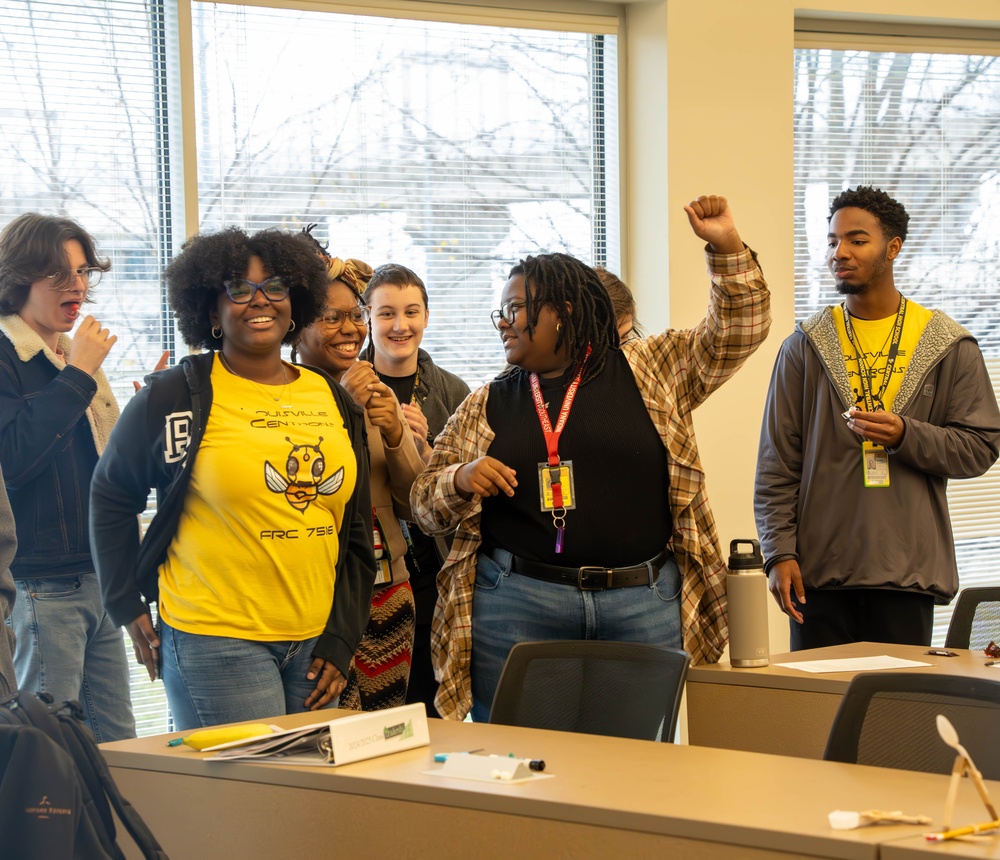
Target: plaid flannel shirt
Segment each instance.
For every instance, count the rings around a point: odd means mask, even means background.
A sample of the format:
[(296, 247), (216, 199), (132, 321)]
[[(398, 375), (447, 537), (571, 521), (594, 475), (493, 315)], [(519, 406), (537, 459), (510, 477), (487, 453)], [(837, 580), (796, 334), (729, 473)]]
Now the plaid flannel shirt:
[[(770, 322), (770, 295), (754, 253), (747, 248), (735, 255), (706, 254), (712, 283), (707, 317), (693, 329), (668, 331), (626, 343), (622, 348), (631, 367), (645, 405), (667, 451), (673, 531), (670, 543), (682, 576), (681, 613), (684, 646), (695, 663), (718, 661), (728, 639), (725, 587), (726, 567), (708, 500), (690, 412), (735, 372), (766, 338)], [(486, 454), (495, 435), (485, 419), (489, 383), (470, 394), (436, 439), (431, 461), (411, 489), (411, 506), (421, 528), (429, 534), (456, 533), (451, 551), (437, 578), (438, 598), (432, 629), (432, 656), (440, 685), (435, 702), (445, 718), (463, 720), (472, 706), (470, 671), (472, 642), (471, 627), (477, 551), (481, 543), (481, 496), (467, 501), (456, 489), (454, 479), (457, 468)]]

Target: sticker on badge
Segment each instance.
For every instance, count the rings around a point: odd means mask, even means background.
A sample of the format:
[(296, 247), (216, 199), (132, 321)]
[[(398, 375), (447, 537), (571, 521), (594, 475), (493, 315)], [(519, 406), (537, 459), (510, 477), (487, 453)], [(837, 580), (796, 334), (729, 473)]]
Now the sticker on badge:
[(890, 486), (889, 469), (889, 456), (885, 448), (869, 441), (865, 441), (862, 448), (864, 484), (865, 488), (884, 488)]
[[(575, 495), (573, 477), (572, 461), (563, 461), (556, 467), (551, 467), (546, 463), (539, 463), (538, 470), (541, 511), (549, 511), (560, 509), (570, 510), (575, 508)], [(556, 498), (557, 493), (561, 493), (561, 502), (557, 504), (560, 500)], [(558, 484), (558, 489), (554, 488), (554, 484)]]

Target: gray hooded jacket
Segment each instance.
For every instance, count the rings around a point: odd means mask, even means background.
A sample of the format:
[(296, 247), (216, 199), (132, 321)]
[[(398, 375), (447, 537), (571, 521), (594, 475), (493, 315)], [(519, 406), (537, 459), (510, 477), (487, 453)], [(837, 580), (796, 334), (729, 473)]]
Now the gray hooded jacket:
[(863, 487), (860, 438), (848, 428), (841, 414), (854, 404), (843, 351), (829, 306), (802, 323), (784, 342), (775, 363), (765, 409), (759, 447), (754, 506), (757, 528), (767, 568), (784, 558), (798, 558), (805, 588), (862, 587), (928, 592), (944, 604), (958, 591), (958, 575), (946, 491), (948, 478), (971, 478), (982, 474), (996, 461), (1000, 447), (1000, 413), (982, 354), (971, 334), (941, 311), (934, 311), (909, 361), (892, 409), (903, 418), (906, 432), (899, 447), (889, 451), (889, 488)]

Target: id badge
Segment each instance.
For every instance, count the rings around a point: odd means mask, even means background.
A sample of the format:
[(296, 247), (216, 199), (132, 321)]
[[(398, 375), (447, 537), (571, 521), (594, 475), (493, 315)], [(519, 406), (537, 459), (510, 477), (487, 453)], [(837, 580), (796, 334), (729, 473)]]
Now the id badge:
[(389, 548), (388, 543), (384, 536), (385, 532), (373, 508), (373, 543), (374, 553), (376, 560), (384, 560), (388, 562), (392, 560), (392, 554)]
[(392, 578), (390, 563), (387, 559), (383, 558), (376, 559), (376, 572), (374, 585), (382, 585), (391, 582)]
[(862, 449), (864, 484), (865, 488), (884, 488), (890, 486), (889, 467), (889, 456), (885, 448), (869, 441), (864, 441)]
[[(575, 495), (573, 477), (572, 461), (561, 461), (558, 467), (551, 467), (546, 463), (539, 463), (538, 470), (541, 511), (552, 511), (558, 509), (570, 510), (575, 508)], [(556, 477), (562, 492), (562, 504), (558, 506), (554, 504), (554, 495), (553, 484)]]

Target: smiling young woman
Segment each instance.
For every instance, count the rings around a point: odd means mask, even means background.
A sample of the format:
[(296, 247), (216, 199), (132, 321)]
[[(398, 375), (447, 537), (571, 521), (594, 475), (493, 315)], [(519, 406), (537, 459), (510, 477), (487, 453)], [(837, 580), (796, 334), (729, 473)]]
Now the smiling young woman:
[[(186, 343), (210, 351), (183, 358), (179, 366), (152, 375), (129, 404), (95, 472), (92, 492), (94, 552), (108, 613), (128, 627), (138, 659), (154, 678), (161, 671), (176, 726), (183, 729), (335, 706), (367, 618), (374, 573), (368, 467), (361, 412), (334, 380), (321, 371), (284, 363), (280, 350), (319, 316), (326, 300), (327, 272), (306, 240), (274, 230), (251, 235), (232, 228), (191, 238), (165, 272), (169, 297)], [(158, 510), (140, 547), (134, 523), (152, 486), (158, 493)], [(147, 606), (158, 603), (160, 627), (154, 629)]]
[(438, 579), (441, 590), (432, 641), (441, 678), (437, 707), (445, 717), (487, 720), (503, 664), (516, 641), (597, 638), (686, 648), (696, 661), (717, 659), (725, 643), (724, 564), (699, 465), (689, 413), (739, 368), (767, 335), (770, 297), (754, 256), (741, 242), (725, 198), (701, 197), (685, 207), (694, 233), (709, 244), (711, 312), (696, 328), (634, 339), (620, 346), (613, 304), (594, 270), (565, 253), (530, 256), (512, 269), (493, 317), (510, 369), (466, 398), (437, 441), (429, 464), (414, 486), (410, 501), (421, 527), (430, 534), (457, 530), (452, 552)]
[(356, 360), (368, 329), (369, 308), (361, 304), (361, 296), (373, 270), (361, 260), (332, 258), (317, 241), (315, 248), (327, 266), (329, 281), (323, 315), (304, 330), (295, 348), (300, 359), (333, 375), (365, 412), (371, 467), (371, 518), (376, 557), (375, 588), (372, 595), (370, 618), (355, 654), (341, 702), (343, 707), (369, 711), (404, 705), (410, 673), (414, 629), (414, 602), (400, 520), (412, 518), (408, 500), (411, 485), (423, 466), (411, 431), (392, 390), (379, 379), (368, 362)]
[[(459, 377), (436, 364), (429, 353), (420, 347), (429, 319), (428, 293), (423, 280), (409, 268), (390, 262), (376, 268), (365, 289), (363, 300), (372, 310), (372, 339), (362, 358), (371, 363), (380, 380), (390, 387), (399, 401), (423, 459), (429, 459), (434, 440), (443, 429), (447, 421), (470, 392), (469, 386)], [(407, 547), (406, 556), (416, 607), (416, 623), (407, 703), (423, 702), (429, 716), (438, 716), (434, 703), (437, 687), (432, 664), (430, 643), (431, 627), (437, 596), (436, 578), (447, 553), (447, 542), (428, 537), (412, 521), (402, 523)]]

